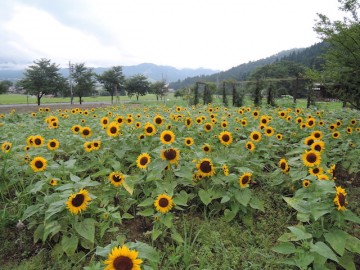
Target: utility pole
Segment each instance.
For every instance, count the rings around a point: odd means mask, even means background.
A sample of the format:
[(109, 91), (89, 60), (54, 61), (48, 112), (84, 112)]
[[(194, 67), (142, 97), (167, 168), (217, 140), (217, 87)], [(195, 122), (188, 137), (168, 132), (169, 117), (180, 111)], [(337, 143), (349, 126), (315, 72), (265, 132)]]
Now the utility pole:
[(70, 87), (71, 99), (71, 106), (73, 103), (73, 92), (72, 83), (72, 79), (73, 65), (72, 67), (70, 60), (69, 62), (69, 83)]

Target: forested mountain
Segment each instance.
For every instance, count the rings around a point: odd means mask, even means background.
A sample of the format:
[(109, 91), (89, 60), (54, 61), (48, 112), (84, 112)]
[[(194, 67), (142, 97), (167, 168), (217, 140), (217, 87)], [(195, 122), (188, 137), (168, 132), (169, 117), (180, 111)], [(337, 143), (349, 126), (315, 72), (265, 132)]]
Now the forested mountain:
[[(157, 81), (164, 80), (167, 82), (173, 82), (178, 80), (182, 80), (188, 77), (192, 77), (202, 75), (209, 75), (218, 72), (218, 70), (204, 69), (205, 68), (191, 69), (188, 68), (184, 69), (179, 69), (169, 66), (165, 66), (157, 65), (149, 63), (144, 63), (139, 65), (127, 66), (123, 66), (123, 74), (128, 77), (139, 74), (141, 74), (148, 78), (152, 81)], [(24, 69), (0, 69), (0, 80), (4, 80), (17, 81), (23, 78)], [(109, 68), (98, 67), (93, 69), (95, 73), (100, 74), (105, 71), (109, 69)], [(69, 68), (61, 68), (60, 73), (65, 77), (69, 76)]]
[(244, 80), (254, 71), (258, 68), (274, 63), (278, 61), (292, 61), (310, 67), (320, 68), (323, 61), (320, 57), (324, 50), (328, 46), (324, 43), (318, 43), (307, 48), (295, 49), (287, 50), (266, 58), (255, 61), (242, 64), (225, 71), (206, 76), (202, 76), (190, 77), (182, 81), (179, 80), (170, 84), (170, 88), (178, 89), (191, 86), (197, 82), (195, 81), (220, 82), (226, 80), (235, 80), (237, 81)]

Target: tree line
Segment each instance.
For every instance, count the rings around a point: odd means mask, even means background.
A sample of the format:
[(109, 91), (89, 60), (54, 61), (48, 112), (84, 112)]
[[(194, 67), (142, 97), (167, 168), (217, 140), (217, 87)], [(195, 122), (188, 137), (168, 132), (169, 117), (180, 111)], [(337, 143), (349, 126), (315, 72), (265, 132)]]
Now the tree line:
[(131, 97), (136, 96), (136, 99), (149, 93), (155, 94), (157, 99), (162, 99), (166, 93), (167, 89), (165, 81), (149, 82), (147, 78), (141, 74), (126, 78), (123, 74), (121, 66), (114, 66), (100, 74), (95, 73), (92, 68), (88, 67), (83, 63), (77, 63), (70, 66), (69, 77), (65, 78), (59, 71), (60, 67), (49, 59), (42, 58), (33, 62), (24, 72), (24, 78), (17, 83), (17, 87), (24, 89), (25, 93), (36, 96), (38, 105), (41, 105), (41, 98), (45, 95), (64, 96), (70, 96), (73, 104), (73, 97), (78, 97), (80, 105), (84, 97), (93, 95), (97, 84), (101, 84), (111, 97), (111, 103), (113, 104), (115, 99), (115, 103), (119, 103), (119, 96), (124, 95)]

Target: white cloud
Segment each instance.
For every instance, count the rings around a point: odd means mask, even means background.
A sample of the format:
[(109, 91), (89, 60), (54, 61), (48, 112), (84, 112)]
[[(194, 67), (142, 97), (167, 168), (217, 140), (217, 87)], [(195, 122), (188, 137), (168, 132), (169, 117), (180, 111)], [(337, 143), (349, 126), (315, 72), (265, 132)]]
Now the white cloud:
[(104, 0), (100, 2), (96, 0), (66, 1), (64, 5), (52, 4), (48, 1), (25, 1), (15, 0), (13, 5), (7, 4), (8, 12), (7, 17), (0, 22), (0, 30), (6, 37), (0, 48), (0, 57), (5, 55), (2, 49), (6, 47), (6, 54), (10, 55), (11, 49), (32, 58), (46, 57), (62, 65), (69, 60), (76, 62), (85, 62), (90, 65), (127, 65), (145, 62), (183, 67), (207, 67), (217, 69), (227, 69), (242, 63), (270, 56), (282, 50), (298, 47), (307, 47), (319, 41), (313, 29), (316, 12), (324, 13), (332, 17), (339, 16), (337, 0), (211, 0), (152, 0)]

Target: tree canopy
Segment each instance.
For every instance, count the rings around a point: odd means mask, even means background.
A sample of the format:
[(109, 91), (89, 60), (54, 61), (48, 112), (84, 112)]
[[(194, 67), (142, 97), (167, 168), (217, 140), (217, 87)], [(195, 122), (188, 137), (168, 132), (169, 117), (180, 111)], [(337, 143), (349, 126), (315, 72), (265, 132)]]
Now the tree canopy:
[(147, 79), (144, 75), (138, 74), (127, 79), (125, 85), (126, 90), (129, 96), (131, 97), (134, 95), (135, 95), (137, 100), (138, 100), (139, 96), (143, 96), (147, 94), (149, 92), (150, 88), (150, 84)]
[(4, 81), (0, 81), (0, 94), (6, 93), (8, 91), (9, 87), (10, 87), (14, 84), (11, 81), (7, 80), (2, 80)]
[(82, 103), (82, 99), (84, 96), (91, 95), (94, 89), (95, 83), (94, 73), (93, 73), (91, 68), (87, 68), (84, 63), (78, 63), (80, 64), (75, 64), (74, 69), (72, 76), (74, 80), (75, 85), (74, 89), (75, 93), (79, 98), (79, 101), (81, 105)]
[(48, 94), (52, 94), (56, 95), (60, 90), (66, 87), (66, 80), (59, 72), (59, 67), (55, 63), (51, 63), (51, 60), (43, 58), (39, 60), (35, 60), (33, 65), (29, 66), (24, 72), (25, 78), (20, 81), (18, 85), (25, 89), (28, 94), (36, 95), (38, 105), (40, 105), (40, 102), (43, 95)]
[(97, 76), (98, 81), (103, 84), (104, 88), (110, 93), (111, 97), (111, 103), (113, 103), (113, 98), (115, 94), (116, 97), (116, 104), (118, 101), (118, 97), (117, 95), (119, 90), (123, 87), (125, 82), (125, 78), (122, 71), (122, 67), (120, 66), (115, 66), (110, 69)]

